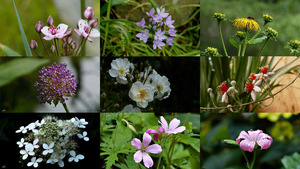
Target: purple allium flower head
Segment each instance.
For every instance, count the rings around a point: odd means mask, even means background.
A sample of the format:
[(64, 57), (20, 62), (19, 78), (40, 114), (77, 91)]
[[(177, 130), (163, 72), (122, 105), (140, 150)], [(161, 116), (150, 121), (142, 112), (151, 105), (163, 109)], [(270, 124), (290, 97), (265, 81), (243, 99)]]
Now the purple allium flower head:
[(39, 93), (38, 99), (41, 99), (41, 103), (47, 103), (51, 104), (52, 102), (56, 105), (55, 106), (60, 102), (64, 104), (66, 99), (67, 100), (69, 99), (66, 97), (71, 97), (75, 95), (77, 85), (77, 81), (74, 79), (74, 75), (71, 74), (70, 70), (66, 69), (67, 64), (63, 64), (57, 65), (55, 62), (52, 66), (45, 67), (38, 73), (40, 74), (39, 79), (41, 80), (34, 85), (38, 88), (37, 90)]
[(166, 25), (170, 28), (172, 29), (176, 28), (172, 25), (175, 21), (176, 20), (171, 20), (171, 14), (170, 17), (169, 15), (164, 23)]
[(139, 39), (144, 41), (144, 43), (146, 43), (149, 37), (148, 34), (149, 34), (149, 30), (144, 30), (146, 31), (137, 34), (136, 36), (139, 38), (141, 38)]
[(169, 29), (168, 33), (169, 33), (170, 36), (176, 36), (175, 33), (176, 33), (175, 29)]
[(152, 17), (155, 12), (155, 9), (153, 8), (148, 12), (145, 13), (150, 17)]
[(161, 49), (161, 46), (166, 46), (164, 45), (166, 44), (161, 41), (157, 39), (158, 40), (154, 40), (153, 43), (153, 47), (154, 51), (157, 47), (160, 49)]
[(143, 17), (142, 21), (138, 22), (137, 25), (139, 27), (144, 28), (145, 26), (145, 19)]
[(166, 42), (168, 45), (172, 45), (173, 41), (174, 43), (173, 39), (175, 38), (172, 37), (168, 37), (170, 38), (167, 38)]
[(156, 33), (155, 32), (155, 36), (154, 39), (156, 40), (163, 41), (161, 40), (166, 39), (166, 36), (164, 36), (165, 32), (162, 32), (161, 29), (158, 29)]
[(159, 14), (156, 14), (163, 18), (165, 18), (170, 14), (168, 13), (164, 13), (165, 9), (164, 7), (161, 11), (158, 7), (157, 9), (157, 13)]

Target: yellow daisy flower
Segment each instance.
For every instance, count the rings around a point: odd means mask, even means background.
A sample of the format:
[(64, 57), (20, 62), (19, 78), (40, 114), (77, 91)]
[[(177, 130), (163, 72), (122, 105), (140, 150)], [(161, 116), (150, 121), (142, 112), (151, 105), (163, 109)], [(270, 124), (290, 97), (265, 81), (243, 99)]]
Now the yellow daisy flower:
[(233, 21), (233, 25), (238, 28), (249, 30), (251, 31), (252, 30), (258, 31), (256, 30), (260, 29), (260, 27), (258, 23), (252, 18), (254, 17), (249, 17), (247, 18), (240, 18), (236, 19)]

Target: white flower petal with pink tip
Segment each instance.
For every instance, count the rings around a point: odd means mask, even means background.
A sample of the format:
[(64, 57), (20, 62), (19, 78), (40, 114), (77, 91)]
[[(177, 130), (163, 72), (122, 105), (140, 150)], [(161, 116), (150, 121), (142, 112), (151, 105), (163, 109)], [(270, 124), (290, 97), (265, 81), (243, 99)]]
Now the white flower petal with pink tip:
[(99, 30), (95, 29), (96, 28), (91, 28), (91, 27), (86, 20), (80, 19), (78, 22), (78, 30), (76, 29), (73, 31), (80, 36), (84, 36), (82, 37), (87, 38), (88, 36), (88, 41), (92, 42), (92, 39), (90, 38), (95, 38), (100, 37), (100, 34)]
[(45, 40), (60, 39), (64, 38), (66, 36), (65, 32), (67, 31), (68, 27), (68, 25), (64, 24), (60, 24), (56, 27), (53, 25), (50, 26), (52, 27), (44, 26), (41, 31), (45, 36), (43, 39)]

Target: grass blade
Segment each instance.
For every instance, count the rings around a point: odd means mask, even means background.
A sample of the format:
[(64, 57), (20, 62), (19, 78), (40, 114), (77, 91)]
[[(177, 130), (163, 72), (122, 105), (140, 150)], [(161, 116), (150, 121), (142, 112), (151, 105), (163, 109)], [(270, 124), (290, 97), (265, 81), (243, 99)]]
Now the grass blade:
[(22, 55), (17, 52), (8, 47), (7, 46), (0, 43), (0, 48), (6, 55), (7, 56), (20, 56)]
[(18, 12), (15, 4), (14, 0), (12, 0), (16, 14), (18, 21), (19, 26), (21, 33), (22, 37), (25, 50), (27, 56), (33, 56), (31, 50), (29, 46), (29, 44), (27, 40), (26, 35), (23, 28)]

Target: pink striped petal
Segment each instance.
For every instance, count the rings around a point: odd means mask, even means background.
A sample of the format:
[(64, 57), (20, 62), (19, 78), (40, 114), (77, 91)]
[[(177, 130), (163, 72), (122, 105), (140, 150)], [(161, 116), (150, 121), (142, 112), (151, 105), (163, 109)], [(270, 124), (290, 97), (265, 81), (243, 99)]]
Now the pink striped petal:
[(145, 152), (142, 154), (143, 160), (143, 164), (144, 162), (145, 167), (149, 168), (153, 166), (153, 161), (151, 157), (146, 153)]
[(152, 139), (150, 135), (149, 134), (145, 132), (143, 136), (143, 147), (147, 147), (150, 143)]
[(137, 149), (141, 149), (142, 148), (142, 144), (140, 140), (136, 138), (134, 138), (131, 142), (132, 146), (136, 148)]
[(137, 151), (134, 155), (134, 159), (136, 163), (138, 163), (142, 161), (143, 156), (143, 152), (141, 150)]

